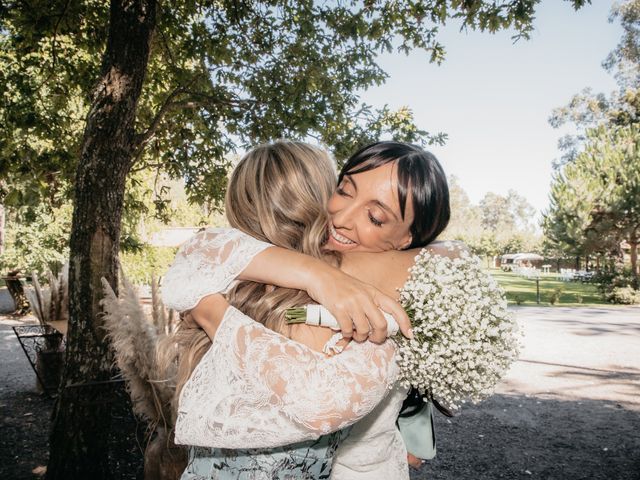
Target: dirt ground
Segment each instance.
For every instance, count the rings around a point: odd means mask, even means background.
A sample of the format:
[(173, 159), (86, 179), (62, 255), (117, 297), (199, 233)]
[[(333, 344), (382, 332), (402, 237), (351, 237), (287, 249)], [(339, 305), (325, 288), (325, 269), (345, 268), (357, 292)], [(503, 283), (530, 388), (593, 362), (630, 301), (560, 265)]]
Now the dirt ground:
[[(552, 480), (594, 479), (611, 480), (640, 479), (640, 308), (541, 308), (529, 307), (517, 310), (518, 319), (525, 332), (523, 353), (493, 397), (476, 406), (466, 406), (452, 419), (437, 415), (438, 456), (411, 475), (413, 480), (468, 480), (537, 478)], [(11, 325), (23, 321), (0, 314), (0, 479), (22, 480), (38, 478), (32, 471), (47, 462), (47, 431), (52, 402), (35, 391), (35, 377), (11, 329)], [(0, 289), (0, 310), (4, 304)]]
[(438, 414), (436, 421), (438, 440), (438, 456), (412, 475), (413, 480), (496, 479), (538, 478), (547, 480), (600, 479), (605, 480), (640, 479), (640, 307), (567, 308), (549, 308), (526, 307), (515, 310), (524, 334), (524, 348), (519, 362), (515, 364), (493, 397), (478, 405), (465, 407), (457, 417), (448, 419)]

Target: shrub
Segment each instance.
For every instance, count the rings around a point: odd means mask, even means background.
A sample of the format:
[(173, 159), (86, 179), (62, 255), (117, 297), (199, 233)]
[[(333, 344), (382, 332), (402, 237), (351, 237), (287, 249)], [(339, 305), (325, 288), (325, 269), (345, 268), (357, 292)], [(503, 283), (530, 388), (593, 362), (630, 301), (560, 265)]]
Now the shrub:
[(611, 303), (620, 304), (632, 305), (636, 304), (640, 304), (640, 291), (633, 289), (630, 285), (625, 287), (616, 287), (611, 290), (606, 296), (606, 300)]
[(9, 271), (17, 269), (24, 274), (30, 274), (33, 270), (42, 275), (48, 271), (59, 272), (62, 265), (68, 260), (69, 252), (68, 246), (72, 209), (71, 205), (65, 205), (51, 210), (44, 206), (39, 206), (28, 214), (23, 214), (7, 225), (7, 248), (0, 258), (0, 271), (5, 274)]
[[(638, 288), (637, 281), (630, 269), (625, 269), (613, 272), (606, 272), (598, 274), (596, 280), (598, 284), (598, 289), (601, 293), (607, 302), (629, 304), (628, 301), (634, 296), (628, 292), (637, 291)], [(618, 299), (626, 299), (627, 302), (616, 301)]]
[(522, 296), (518, 295), (517, 294), (514, 298), (515, 301), (517, 305), (522, 305), (523, 302), (524, 304), (524, 298)]
[(124, 273), (129, 281), (134, 284), (141, 284), (150, 285), (152, 276), (160, 277), (164, 274), (174, 259), (177, 249), (172, 247), (155, 247), (145, 244), (136, 251), (130, 252), (124, 252), (120, 254), (121, 263)]
[(559, 287), (555, 289), (553, 293), (550, 297), (549, 301), (551, 305), (555, 305), (556, 303), (560, 303), (560, 299), (563, 289)]
[(575, 297), (576, 303), (581, 304), (583, 303), (583, 296), (580, 294), (576, 294)]

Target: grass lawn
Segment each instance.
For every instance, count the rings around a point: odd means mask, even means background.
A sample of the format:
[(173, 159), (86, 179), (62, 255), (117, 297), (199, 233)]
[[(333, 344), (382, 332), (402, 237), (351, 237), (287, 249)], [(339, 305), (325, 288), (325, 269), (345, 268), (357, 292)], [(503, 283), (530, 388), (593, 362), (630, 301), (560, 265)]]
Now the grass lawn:
[[(557, 288), (561, 288), (562, 292), (556, 306), (611, 305), (605, 302), (593, 284), (577, 282), (563, 282), (558, 280), (555, 273), (542, 274), (540, 281), (540, 306), (551, 306), (549, 299)], [(536, 305), (536, 282), (517, 275), (511, 272), (504, 272), (499, 269), (490, 269), (489, 272), (507, 292), (507, 299), (510, 304), (516, 304), (516, 295), (522, 299), (522, 305)], [(578, 296), (582, 296), (582, 304), (578, 300)]]

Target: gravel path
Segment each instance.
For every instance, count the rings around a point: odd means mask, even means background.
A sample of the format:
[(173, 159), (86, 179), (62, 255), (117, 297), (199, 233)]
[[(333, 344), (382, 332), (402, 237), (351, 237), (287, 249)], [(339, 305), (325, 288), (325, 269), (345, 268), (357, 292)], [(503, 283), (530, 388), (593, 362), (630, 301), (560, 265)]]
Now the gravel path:
[[(465, 407), (460, 414), (450, 420), (437, 414), (438, 457), (411, 475), (413, 480), (474, 480), (536, 478), (547, 480), (600, 479), (613, 480), (640, 479), (640, 308), (548, 308), (526, 307), (517, 310), (518, 319), (526, 334), (521, 359), (512, 369), (492, 398), (478, 405)], [(47, 429), (52, 403), (35, 392), (35, 377), (10, 327), (18, 320), (0, 315), (0, 426), (0, 479), (22, 480), (37, 478), (31, 471), (46, 462)]]
[(46, 465), (48, 456), (48, 431), (53, 404), (53, 400), (41, 395), (36, 388), (36, 377), (10, 326), (37, 322), (31, 317), (19, 319), (0, 315), (0, 393), (0, 480), (18, 480), (40, 478), (32, 473), (33, 470)]
[(493, 479), (538, 478), (548, 480), (598, 479), (607, 480), (640, 479), (640, 307), (569, 308), (523, 307), (517, 310), (517, 317), (525, 333), (524, 348), (519, 362), (513, 367), (492, 398), (478, 405), (464, 408), (453, 420), (437, 415), (438, 457), (411, 475), (414, 480)]

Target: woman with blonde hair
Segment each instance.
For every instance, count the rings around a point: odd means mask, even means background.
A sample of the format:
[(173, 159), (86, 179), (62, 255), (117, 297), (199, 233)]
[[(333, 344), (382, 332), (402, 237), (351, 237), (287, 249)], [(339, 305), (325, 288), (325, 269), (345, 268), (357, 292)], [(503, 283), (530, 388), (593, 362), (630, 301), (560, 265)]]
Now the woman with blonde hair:
[[(357, 152), (365, 159), (347, 169), (337, 193), (347, 202), (333, 198), (335, 174), (325, 167), (330, 164), (326, 153), (302, 143), (278, 142), (252, 150), (238, 165), (229, 183), (226, 207), (231, 225), (258, 240), (251, 239), (236, 230), (202, 232), (182, 248), (164, 281), (163, 292), (167, 305), (190, 312), (214, 342), (208, 345), (203, 332), (183, 329), (180, 335), (190, 337), (189, 361), (181, 363), (183, 381), (197, 364), (180, 395), (176, 440), (203, 447), (270, 447), (303, 440), (308, 443), (267, 451), (232, 451), (204, 448), (192, 448), (189, 467), (183, 478), (236, 478), (242, 471), (249, 478), (327, 478), (333, 452), (346, 431), (320, 436), (341, 429), (364, 417), (384, 398), (396, 375), (392, 344), (352, 343), (341, 354), (327, 359), (318, 353), (333, 334), (327, 329), (303, 325), (285, 326), (283, 314), (286, 308), (308, 304), (314, 299), (331, 309), (343, 323), (347, 312), (346, 332), (356, 320), (378, 331), (383, 320), (377, 306), (395, 313), (406, 332), (407, 319), (390, 298), (403, 283), (416, 252), (395, 250), (360, 254), (353, 244), (372, 250), (391, 243), (406, 249), (414, 236), (433, 240), (448, 222), (448, 196), (441, 169), (433, 157), (426, 157), (433, 167), (424, 178), (436, 184), (430, 195), (422, 195), (425, 183), (416, 182), (415, 163), (426, 163), (423, 149), (389, 141), (382, 149)], [(361, 458), (357, 443), (352, 440), (348, 455), (336, 464), (343, 473), (333, 478), (355, 478), (364, 466), (397, 479), (407, 477), (406, 452), (393, 425), (407, 390), (395, 387), (359, 437), (371, 448), (382, 441), (390, 449), (391, 458)], [(358, 223), (356, 207), (363, 206), (372, 225), (380, 228), (378, 206), (395, 219), (394, 230), (382, 235)], [(432, 202), (445, 202), (447, 206), (436, 205), (438, 226), (426, 225), (415, 231), (416, 207)], [(352, 208), (352, 239), (337, 233), (335, 219)], [(336, 265), (356, 277), (365, 278), (387, 294), (338, 271)], [(332, 240), (346, 247), (343, 256), (326, 248)], [(324, 274), (333, 279), (329, 288), (313, 289)], [(291, 339), (277, 336), (249, 319), (262, 320), (265, 326)], [(222, 297), (211, 293), (226, 291), (231, 308)], [(253, 279), (282, 287), (264, 286)], [(236, 276), (242, 280), (228, 289)], [(349, 457), (361, 463), (349, 465)]]

